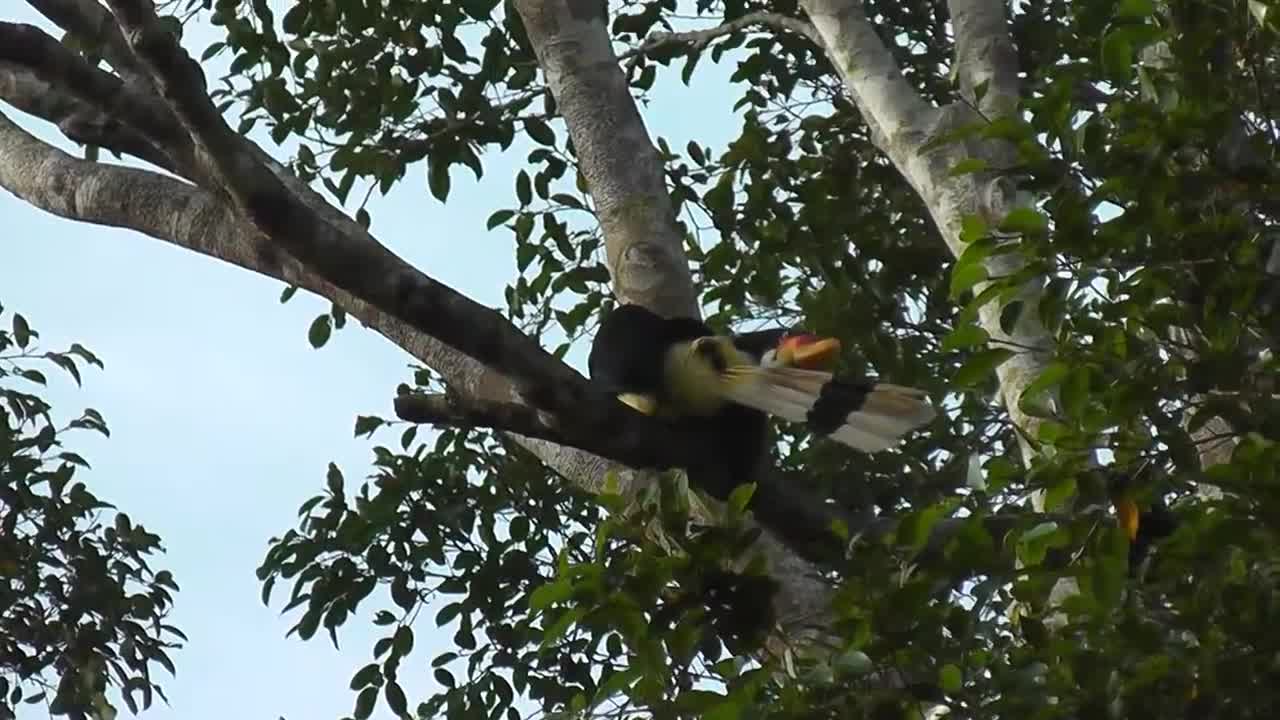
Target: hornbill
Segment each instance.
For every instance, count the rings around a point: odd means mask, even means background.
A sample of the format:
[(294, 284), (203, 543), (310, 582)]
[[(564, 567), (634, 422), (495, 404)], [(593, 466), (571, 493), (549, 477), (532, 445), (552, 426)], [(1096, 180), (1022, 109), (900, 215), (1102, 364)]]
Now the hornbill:
[(1138, 489), (1132, 476), (1120, 471), (1110, 471), (1107, 481), (1107, 489), (1117, 516), (1118, 524), (1129, 540), (1128, 573), (1130, 577), (1135, 577), (1154, 545), (1159, 541), (1171, 535), (1178, 529), (1178, 519), (1157, 493), (1145, 510), (1139, 507), (1137, 498)]
[(754, 481), (768, 452), (767, 415), (806, 424), (816, 434), (829, 436), (855, 449), (870, 453), (894, 446), (903, 435), (931, 421), (936, 414), (923, 391), (894, 385), (850, 381), (837, 378), (829, 371), (839, 350), (839, 340), (777, 330), (721, 337), (700, 321), (690, 318), (664, 318), (642, 307), (626, 303), (605, 317), (594, 340), (588, 363), (591, 377), (640, 412), (683, 422), (695, 422), (715, 433), (718, 448), (709, 448), (706, 468), (689, 468), (690, 480), (723, 500), (738, 484)]

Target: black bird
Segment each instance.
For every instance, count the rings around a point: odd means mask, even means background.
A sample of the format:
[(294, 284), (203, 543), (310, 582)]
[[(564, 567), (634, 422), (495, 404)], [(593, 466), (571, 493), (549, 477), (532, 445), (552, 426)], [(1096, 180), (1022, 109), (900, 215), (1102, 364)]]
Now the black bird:
[[(736, 485), (753, 481), (767, 453), (767, 414), (808, 425), (815, 434), (828, 435), (846, 445), (868, 453), (893, 447), (905, 434), (930, 422), (936, 414), (923, 391), (894, 385), (840, 380), (830, 372), (813, 368), (829, 364), (839, 347), (838, 340), (779, 330), (720, 337), (702, 322), (691, 318), (664, 318), (638, 305), (622, 305), (605, 317), (593, 343), (588, 365), (591, 377), (638, 411), (681, 422), (694, 421), (712, 429), (720, 441), (708, 454), (708, 468), (689, 468), (691, 480), (723, 499)], [(718, 466), (722, 477), (709, 485), (696, 482), (694, 473)]]
[(1149, 554), (1157, 543), (1173, 534), (1179, 527), (1178, 519), (1159, 494), (1152, 498), (1145, 510), (1138, 505), (1138, 488), (1133, 478), (1121, 471), (1112, 471), (1107, 479), (1108, 489), (1119, 525), (1129, 541), (1128, 572), (1130, 577), (1135, 577)]

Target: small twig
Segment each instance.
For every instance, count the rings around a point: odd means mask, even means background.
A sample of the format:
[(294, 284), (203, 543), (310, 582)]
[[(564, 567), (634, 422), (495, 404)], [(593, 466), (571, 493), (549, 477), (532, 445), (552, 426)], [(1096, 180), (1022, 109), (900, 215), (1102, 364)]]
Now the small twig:
[(820, 39), (812, 25), (803, 20), (772, 12), (758, 11), (704, 30), (671, 33), (661, 32), (649, 34), (641, 45), (622, 54), (618, 59), (626, 60), (653, 52), (655, 50), (674, 45), (684, 45), (687, 53), (702, 50), (713, 40), (745, 29), (753, 25), (762, 25), (799, 34), (808, 38), (816, 44), (821, 45)]

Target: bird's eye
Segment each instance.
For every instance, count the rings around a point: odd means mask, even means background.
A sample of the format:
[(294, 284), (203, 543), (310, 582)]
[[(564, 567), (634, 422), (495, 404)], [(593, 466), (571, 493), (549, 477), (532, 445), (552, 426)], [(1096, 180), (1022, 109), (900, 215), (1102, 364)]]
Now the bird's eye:
[(727, 364), (723, 355), (720, 347), (715, 338), (703, 338), (696, 341), (693, 346), (694, 352), (703, 357), (709, 362), (716, 371), (721, 372), (726, 369)]

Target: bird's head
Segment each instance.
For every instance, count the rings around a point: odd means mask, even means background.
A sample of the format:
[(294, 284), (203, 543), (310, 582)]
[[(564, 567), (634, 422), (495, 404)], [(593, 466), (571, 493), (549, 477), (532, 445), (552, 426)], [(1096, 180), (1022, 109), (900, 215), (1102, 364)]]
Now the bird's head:
[(754, 359), (736, 348), (731, 338), (723, 336), (704, 336), (687, 341), (675, 343), (668, 349), (664, 365), (665, 389), (670, 401), (684, 413), (696, 415), (710, 415), (725, 404), (723, 392), (724, 384), (731, 382), (730, 376), (733, 369), (756, 366)]

